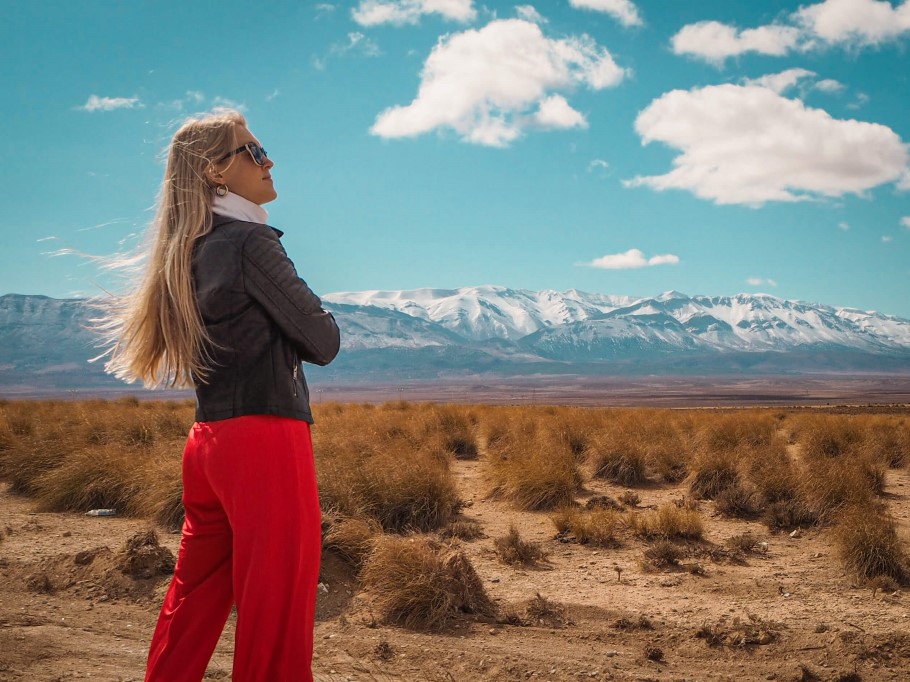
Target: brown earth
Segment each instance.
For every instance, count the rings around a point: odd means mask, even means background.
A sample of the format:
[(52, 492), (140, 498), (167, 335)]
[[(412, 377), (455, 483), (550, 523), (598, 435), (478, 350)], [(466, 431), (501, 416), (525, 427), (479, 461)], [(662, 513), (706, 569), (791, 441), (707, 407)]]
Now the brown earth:
[[(316, 627), (314, 669), (317, 680), (551, 680), (910, 680), (910, 608), (905, 591), (885, 592), (856, 587), (843, 571), (830, 543), (830, 531), (808, 528), (795, 535), (770, 533), (759, 523), (725, 519), (715, 514), (712, 502), (699, 503), (707, 522), (706, 542), (694, 547), (683, 569), (649, 573), (640, 564), (645, 543), (627, 537), (617, 550), (560, 542), (548, 514), (516, 511), (506, 503), (487, 499), (481, 461), (461, 460), (453, 466), (467, 506), (463, 515), (480, 522), (487, 537), (462, 544), (492, 598), (519, 616), (522, 624), (464, 619), (444, 633), (425, 633), (377, 623), (367, 595), (360, 593), (346, 564), (328, 552), (324, 556)], [(169, 556), (144, 535), (151, 527), (143, 520), (62, 513), (34, 513), (32, 501), (11, 494), (3, 483), (0, 498), (0, 680), (141, 680), (149, 641), (168, 579)], [(524, 539), (541, 543), (550, 557), (537, 567), (515, 568), (498, 562), (492, 544), (514, 524)], [(887, 476), (886, 499), (904, 537), (910, 532), (910, 476), (903, 470), (891, 470)], [(232, 614), (209, 667), (207, 680), (230, 679), (234, 618)], [(750, 530), (768, 544), (739, 558), (722, 550), (725, 539)], [(683, 487), (638, 488), (642, 508), (681, 498)], [(563, 607), (563, 614), (535, 621), (526, 615), (526, 607), (537, 594)], [(601, 481), (589, 482), (579, 501), (597, 494), (619, 495), (624, 489)], [(162, 546), (176, 553), (180, 535), (157, 530)]]

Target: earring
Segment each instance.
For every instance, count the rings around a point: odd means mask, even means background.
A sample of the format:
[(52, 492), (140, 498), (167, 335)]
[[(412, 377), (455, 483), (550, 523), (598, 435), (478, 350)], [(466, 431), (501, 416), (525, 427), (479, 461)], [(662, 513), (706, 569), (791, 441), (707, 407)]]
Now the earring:
[(228, 194), (229, 188), (224, 184), (220, 184), (215, 187), (215, 192), (219, 197), (223, 197)]

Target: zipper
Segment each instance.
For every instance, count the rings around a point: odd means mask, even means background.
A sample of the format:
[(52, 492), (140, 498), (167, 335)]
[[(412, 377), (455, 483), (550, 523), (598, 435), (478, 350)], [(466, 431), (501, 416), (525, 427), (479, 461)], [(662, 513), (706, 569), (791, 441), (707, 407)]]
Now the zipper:
[(293, 384), (294, 396), (298, 398), (298, 390), (297, 381), (299, 368), (299, 364), (297, 360), (297, 356), (295, 351), (293, 358)]

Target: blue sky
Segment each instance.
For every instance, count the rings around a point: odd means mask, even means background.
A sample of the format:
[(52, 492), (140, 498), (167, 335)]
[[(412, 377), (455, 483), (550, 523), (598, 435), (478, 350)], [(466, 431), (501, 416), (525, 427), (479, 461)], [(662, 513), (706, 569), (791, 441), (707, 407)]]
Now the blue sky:
[(1, 226), (0, 293), (91, 295), (114, 283), (84, 258), (52, 254), (66, 248), (101, 256), (134, 246), (149, 220), (163, 169), (161, 151), (184, 116), (218, 106), (239, 106), (273, 159), (278, 200), (266, 207), (300, 273), (318, 293), (374, 289), (449, 288), (485, 284), (531, 289), (578, 289), (609, 294), (650, 295), (671, 289), (710, 296), (754, 292), (910, 317), (910, 57), (910, 3), (869, 0), (780, 1), (552, 0), (530, 4), (468, 0), (377, 0), (249, 3), (217, 2), (4, 2), (0, 78), (9, 155), (1, 173), (7, 212)]

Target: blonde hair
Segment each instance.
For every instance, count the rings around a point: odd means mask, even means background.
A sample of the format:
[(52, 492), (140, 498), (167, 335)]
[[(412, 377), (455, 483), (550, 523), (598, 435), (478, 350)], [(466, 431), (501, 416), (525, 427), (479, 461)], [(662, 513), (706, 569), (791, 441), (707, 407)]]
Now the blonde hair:
[(149, 228), (145, 248), (139, 257), (144, 261), (137, 286), (127, 294), (113, 296), (98, 303), (104, 312), (95, 322), (104, 339), (105, 353), (94, 360), (106, 357), (105, 371), (129, 382), (140, 381), (147, 387), (191, 387), (208, 376), (209, 340), (199, 312), (192, 279), (192, 254), (196, 240), (211, 230), (213, 190), (205, 171), (237, 145), (236, 127), (246, 125), (246, 119), (235, 110), (220, 110), (187, 119), (175, 134), (170, 144), (156, 214)]

